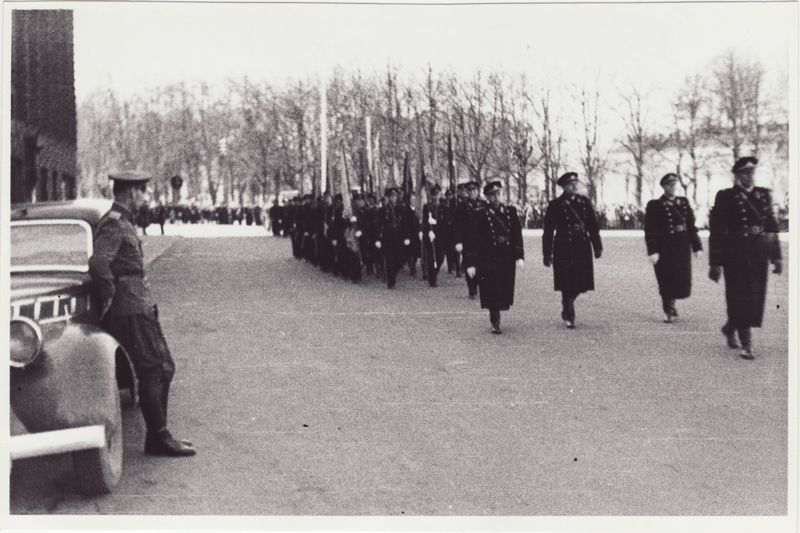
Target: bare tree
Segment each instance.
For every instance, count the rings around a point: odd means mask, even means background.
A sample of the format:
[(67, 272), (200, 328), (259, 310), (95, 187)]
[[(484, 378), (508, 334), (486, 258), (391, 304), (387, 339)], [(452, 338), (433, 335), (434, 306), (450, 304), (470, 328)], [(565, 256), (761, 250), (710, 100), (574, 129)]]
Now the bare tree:
[(539, 107), (536, 106), (530, 96), (526, 96), (539, 120), (540, 130), (534, 129), (534, 134), (540, 153), (540, 163), (545, 179), (545, 199), (549, 201), (556, 197), (556, 189), (559, 171), (562, 167), (562, 149), (564, 142), (563, 132), (559, 120), (553, 117), (550, 96), (550, 89), (549, 84), (542, 92), (538, 100)]
[(600, 94), (599, 87), (595, 86), (593, 91), (589, 92), (583, 87), (576, 96), (577, 101), (580, 106), (582, 122), (581, 126), (582, 132), (581, 141), (580, 158), (587, 184), (589, 196), (592, 202), (596, 204), (598, 200), (598, 186), (602, 184), (603, 176), (607, 161), (607, 154), (602, 153), (598, 137), (600, 122), (599, 114), (600, 106)]
[(621, 94), (625, 106), (620, 114), (625, 125), (626, 130), (620, 144), (633, 157), (635, 186), (635, 201), (637, 206), (642, 207), (642, 191), (644, 179), (644, 169), (649, 155), (656, 145), (655, 136), (651, 134), (647, 126), (648, 120), (647, 114), (642, 105), (644, 96), (634, 86), (628, 94)]
[(731, 49), (715, 58), (713, 73), (714, 78), (713, 91), (716, 98), (716, 111), (714, 123), (718, 129), (718, 138), (722, 144), (731, 150), (734, 160), (740, 158), (743, 150), (749, 143), (753, 155), (758, 155), (762, 141), (763, 98), (762, 85), (765, 69), (759, 60), (751, 60), (741, 57), (735, 50)]

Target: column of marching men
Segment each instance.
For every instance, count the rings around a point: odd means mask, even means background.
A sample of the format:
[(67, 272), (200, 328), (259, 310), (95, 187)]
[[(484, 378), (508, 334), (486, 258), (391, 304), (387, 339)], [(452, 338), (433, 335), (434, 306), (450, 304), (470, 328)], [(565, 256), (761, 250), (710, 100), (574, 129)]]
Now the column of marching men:
[[(423, 279), (436, 288), (441, 268), (446, 261), (448, 273), (465, 279), (470, 300), (480, 295), (480, 307), (489, 311), (492, 334), (500, 334), (500, 313), (509, 309), (514, 301), (516, 271), (525, 267), (521, 220), (516, 208), (501, 201), (502, 183), (494, 180), (483, 187), (484, 200), (479, 197), (481, 184), (471, 181), (443, 194), (438, 184), (430, 187), (420, 220), (412, 206), (417, 205), (413, 193), (404, 199), (400, 188), (388, 187), (380, 203), (375, 194), (353, 194), (351, 215), (346, 217), (342, 195), (324, 195), (316, 199), (309, 195), (290, 201), (272, 221), (272, 228), (281, 227), (283, 236), (290, 237), (294, 256), (333, 274), (359, 282), (363, 272), (384, 279), (389, 289), (394, 289), (398, 273), (407, 266), (413, 277), (420, 262)], [(739, 349), (742, 359), (754, 359), (751, 328), (762, 325), (770, 262), (776, 275), (782, 272), (779, 226), (774, 213), (770, 190), (753, 185), (758, 159), (744, 156), (733, 165), (733, 186), (718, 192), (709, 217), (709, 278), (716, 283), (724, 276), (727, 322), (721, 329), (728, 347)], [(594, 260), (602, 258), (603, 248), (596, 212), (589, 198), (578, 193), (579, 178), (576, 172), (566, 172), (557, 182), (563, 193), (548, 203), (544, 216), (542, 249), (544, 266), (553, 270), (555, 291), (561, 293), (561, 317), (567, 329), (576, 329), (576, 300), (580, 294), (594, 290)], [(665, 194), (648, 202), (645, 213), (645, 250), (653, 266), (666, 323), (673, 323), (678, 317), (676, 301), (691, 296), (692, 260), (703, 252), (689, 199), (677, 195), (680, 176), (669, 172), (660, 182)]]

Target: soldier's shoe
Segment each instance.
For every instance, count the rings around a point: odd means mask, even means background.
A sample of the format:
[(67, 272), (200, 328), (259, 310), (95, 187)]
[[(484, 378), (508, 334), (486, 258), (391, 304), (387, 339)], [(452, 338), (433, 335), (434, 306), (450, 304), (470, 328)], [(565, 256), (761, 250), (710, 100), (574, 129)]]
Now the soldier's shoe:
[(721, 332), (725, 335), (728, 347), (732, 349), (740, 348), (736, 338), (735, 333), (736, 332), (735, 328), (731, 327), (726, 324), (726, 325), (721, 328)]
[(502, 334), (499, 323), (495, 323), (497, 324), (492, 324), (492, 333), (495, 334)]
[(671, 313), (666, 313), (665, 315), (664, 322), (669, 324), (673, 322), (673, 317)]
[(567, 320), (565, 321), (567, 329), (575, 329), (575, 324), (574, 320)]
[(750, 346), (743, 346), (740, 354), (741, 358), (748, 360), (752, 360), (756, 358), (755, 357), (752, 351), (752, 347)]
[(196, 450), (188, 443), (174, 439), (168, 430), (164, 430), (155, 434), (148, 433), (145, 442), (145, 454), (156, 456), (181, 457), (192, 456), (196, 454)]

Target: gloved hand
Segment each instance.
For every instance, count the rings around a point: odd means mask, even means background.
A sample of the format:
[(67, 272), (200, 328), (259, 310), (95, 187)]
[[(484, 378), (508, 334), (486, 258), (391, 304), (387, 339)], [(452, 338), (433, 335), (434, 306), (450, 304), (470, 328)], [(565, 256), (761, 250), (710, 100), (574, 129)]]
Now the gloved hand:
[(362, 231), (359, 230), (355, 232), (355, 236), (358, 238), (360, 238), (362, 235)]
[(463, 246), (461, 243), (457, 243), (455, 246), (455, 248), (456, 252), (461, 253), (463, 250)]
[(338, 241), (335, 238), (333, 241), (332, 239), (332, 244), (334, 247), (337, 246)]
[(430, 225), (435, 225), (437, 224), (437, 220), (431, 217), (429, 217), (428, 221)]
[(551, 258), (546, 256), (543, 259), (543, 263), (545, 267), (549, 268), (551, 265)]
[(406, 239), (403, 241), (404, 245), (408, 246), (410, 244), (410, 240), (408, 239)]
[(521, 269), (523, 269), (525, 264), (523, 259), (518, 259), (516, 262), (517, 267)]
[(435, 234), (433, 231), (429, 231), (428, 236), (430, 241), (433, 242), (435, 239)]
[(350, 219), (351, 223), (356, 223), (357, 221), (357, 217), (352, 215)]
[(650, 259), (651, 264), (655, 265), (658, 263), (660, 256), (658, 253), (655, 253), (648, 256), (649, 261)]
[(774, 265), (773, 273), (779, 275), (782, 273), (782, 260), (777, 260), (773, 261), (773, 267)]
[(467, 275), (472, 278), (474, 278), (476, 274), (476, 268), (474, 267), (468, 267), (466, 270)]
[(709, 270), (709, 277), (712, 281), (717, 282), (718, 282), (721, 276), (722, 272), (722, 267), (718, 266), (711, 266)]
[(418, 233), (418, 237), (420, 241), (422, 240), (423, 236), (423, 232), (421, 231)]
[(375, 243), (375, 247), (378, 249), (382, 248), (381, 247), (381, 243), (380, 241), (376, 241)]
[(595, 260), (601, 258), (602, 254), (602, 249), (596, 249), (594, 253)]

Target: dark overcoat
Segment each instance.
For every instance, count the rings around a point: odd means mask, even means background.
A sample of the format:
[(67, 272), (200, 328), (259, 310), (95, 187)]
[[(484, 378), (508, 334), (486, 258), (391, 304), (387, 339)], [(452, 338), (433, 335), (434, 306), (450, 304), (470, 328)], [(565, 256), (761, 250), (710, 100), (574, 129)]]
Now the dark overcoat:
[(524, 251), (520, 221), (515, 207), (501, 204), (495, 209), (487, 202), (474, 210), (471, 217), (472, 223), (470, 230), (470, 245), (464, 256), (464, 263), (467, 268), (475, 266), (482, 309), (508, 310), (514, 301), (515, 278), (516, 272), (515, 260), (524, 259)]
[(722, 190), (717, 193), (710, 215), (709, 261), (711, 266), (723, 267), (729, 324), (736, 327), (758, 327), (762, 325), (768, 274), (769, 262), (781, 259), (780, 245), (777, 235), (779, 228), (772, 209), (771, 191), (767, 188), (755, 187), (749, 192), (737, 185), (732, 188)]
[(682, 299), (690, 297), (692, 276), (691, 253), (703, 250), (695, 223), (695, 215), (686, 197), (676, 197), (670, 201), (665, 195), (660, 198), (652, 200), (646, 205), (645, 226), (645, 240), (648, 255), (659, 253), (659, 259), (654, 267), (660, 293), (664, 298), (675, 299)]
[(404, 215), (407, 226), (407, 234), (411, 244), (407, 248), (406, 253), (409, 258), (417, 258), (421, 257), (421, 251), (422, 243), (419, 237), (419, 233), (421, 230), (421, 222), (413, 207), (408, 205), (404, 205), (403, 208)]
[(590, 200), (586, 196), (578, 195), (569, 196), (565, 193), (550, 202), (545, 213), (543, 239), (543, 253), (546, 258), (552, 258), (552, 265), (554, 272), (554, 290), (576, 295), (594, 289), (593, 260), (593, 247), (596, 254), (603, 250), (596, 215)]

